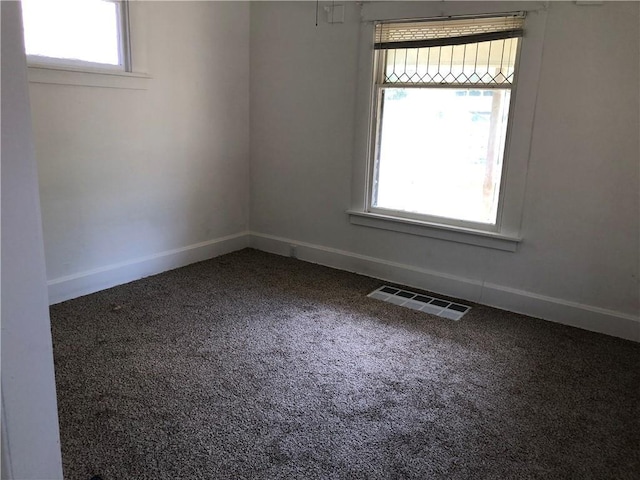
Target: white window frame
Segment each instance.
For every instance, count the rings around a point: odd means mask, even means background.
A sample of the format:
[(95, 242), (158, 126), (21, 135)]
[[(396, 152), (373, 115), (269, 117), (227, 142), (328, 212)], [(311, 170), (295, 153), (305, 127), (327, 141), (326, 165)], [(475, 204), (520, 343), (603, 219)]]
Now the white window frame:
[(129, 38), (129, 4), (128, 0), (110, 0), (116, 7), (118, 14), (118, 28), (117, 32), (118, 38), (118, 47), (119, 65), (66, 58), (52, 57), (28, 54), (27, 59), (29, 64), (33, 64), (59, 66), (63, 66), (79, 68), (100, 69), (115, 71), (127, 72), (131, 72), (131, 52)]
[(145, 8), (145, 2), (128, 0), (118, 0), (120, 12), (119, 41), (121, 60), (121, 65), (114, 65), (77, 60), (31, 55), (27, 55), (28, 79), (30, 83), (41, 84), (74, 85), (79, 86), (147, 90), (150, 77), (147, 61), (147, 45), (146, 40), (147, 34)]
[[(522, 240), (521, 224), (531, 140), (546, 19), (546, 8), (542, 2), (458, 2), (444, 3), (402, 2), (395, 5), (391, 2), (363, 4), (358, 65), (358, 88), (356, 102), (356, 132), (352, 178), (352, 192), (351, 207), (348, 212), (351, 224), (435, 238), (513, 252)], [(524, 29), (525, 33), (519, 44), (519, 66), (516, 76), (518, 84), (512, 91), (509, 119), (509, 124), (500, 189), (500, 204), (496, 226), (476, 225), (470, 222), (442, 222), (437, 218), (427, 218), (410, 214), (371, 208), (372, 162), (376, 128), (372, 123), (376, 106), (376, 87), (374, 79), (374, 23), (378, 21), (396, 21), (409, 19), (444, 18), (452, 16), (498, 15), (515, 11), (527, 11)]]

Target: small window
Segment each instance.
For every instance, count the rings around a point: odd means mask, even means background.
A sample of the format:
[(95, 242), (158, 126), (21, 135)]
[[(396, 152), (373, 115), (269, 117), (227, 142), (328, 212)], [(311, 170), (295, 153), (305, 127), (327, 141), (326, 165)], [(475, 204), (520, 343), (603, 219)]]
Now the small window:
[(496, 17), (449, 19), (445, 20), (378, 23), (375, 28), (374, 99), (369, 197), (369, 212), (492, 231), (499, 231), (502, 174), (508, 159), (504, 158), (509, 134), (510, 112), (517, 74), (518, 56), (524, 18), (521, 14)]
[(86, 66), (129, 71), (128, 56), (127, 3), (124, 1), (112, 0), (22, 0), (25, 46), (30, 63), (54, 64), (79, 67)]

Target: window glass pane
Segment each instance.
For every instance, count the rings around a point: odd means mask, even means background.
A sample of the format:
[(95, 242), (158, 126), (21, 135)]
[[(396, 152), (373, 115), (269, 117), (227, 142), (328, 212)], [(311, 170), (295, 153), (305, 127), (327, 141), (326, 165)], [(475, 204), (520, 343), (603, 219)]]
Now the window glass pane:
[(120, 12), (118, 2), (101, 0), (22, 0), (26, 53), (30, 55), (114, 65), (122, 65), (119, 38)]
[(383, 88), (380, 101), (382, 116), (379, 129), (377, 157), (375, 166), (372, 202), (373, 207), (495, 225), (497, 215), (498, 199), (511, 89), (480, 89), (426, 88)]
[(469, 84), (481, 83), (486, 84), (512, 84), (513, 80), (518, 42), (518, 38), (507, 39), (461, 45), (423, 48), (399, 49), (387, 50), (384, 78), (384, 83), (404, 83)]

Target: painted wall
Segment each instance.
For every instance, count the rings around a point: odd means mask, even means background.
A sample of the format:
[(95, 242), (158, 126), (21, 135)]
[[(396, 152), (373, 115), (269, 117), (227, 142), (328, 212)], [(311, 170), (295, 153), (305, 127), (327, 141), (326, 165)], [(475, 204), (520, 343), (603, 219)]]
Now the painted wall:
[(2, 144), (1, 159), (1, 201), (2, 205), (1, 280), (2, 446), (2, 479), (62, 479), (62, 474), (52, 348), (49, 317), (37, 174), (32, 142), (26, 70), (19, 2), (0, 2), (1, 28), (1, 105)]
[(141, 80), (145, 90), (34, 83), (30, 83), (35, 141), (38, 161), (47, 271), (54, 302), (206, 258), (212, 254), (209, 243), (244, 232), (248, 226), (249, 181), (249, 4), (242, 2), (136, 2), (135, 7), (145, 29), (132, 31), (133, 38), (146, 44), (149, 80)]
[[(604, 321), (626, 321), (627, 336), (640, 338), (639, 305), (639, 81), (638, 65), (639, 5), (634, 2), (607, 2), (601, 6), (580, 7), (573, 2), (550, 2), (548, 13), (521, 233), (525, 240), (514, 253), (352, 225), (345, 213), (351, 203), (351, 172), (354, 150), (358, 53), (359, 6), (347, 3), (345, 23), (331, 25), (322, 20), (315, 28), (315, 5), (311, 2), (257, 2), (251, 8), (251, 229), (264, 237), (255, 244), (268, 245), (270, 236), (279, 237), (278, 243), (305, 242), (327, 255), (333, 251), (380, 260), (384, 262), (437, 273), (443, 279), (454, 277), (478, 285), (472, 299), (504, 306), (508, 303), (489, 298), (485, 285), (492, 284), (495, 291), (513, 291), (535, 303), (539, 300), (575, 309), (575, 324), (591, 327), (580, 319), (580, 312), (602, 314)], [(513, 305), (512, 309), (536, 314), (535, 308)], [(441, 293), (458, 293), (441, 283)]]
[[(356, 106), (359, 50), (360, 6), (347, 1), (345, 24), (328, 24), (321, 4), (319, 26), (315, 26), (315, 2), (137, 2), (145, 16), (149, 74), (145, 90), (30, 83), (40, 183), (49, 292), (55, 302), (246, 246), (287, 253), (289, 243), (308, 244), (298, 251), (301, 257), (485, 303), (611, 333), (601, 322), (624, 320), (629, 337), (640, 339), (639, 307), (638, 94), (638, 58), (638, 3), (608, 2), (601, 6), (580, 7), (570, 2), (550, 2), (540, 78), (521, 233), (525, 240), (514, 253), (352, 225), (345, 212), (351, 205), (357, 119)], [(454, 2), (424, 2), (425, 11), (442, 10)], [(415, 9), (416, 1), (404, 6), (397, 2), (387, 9)]]

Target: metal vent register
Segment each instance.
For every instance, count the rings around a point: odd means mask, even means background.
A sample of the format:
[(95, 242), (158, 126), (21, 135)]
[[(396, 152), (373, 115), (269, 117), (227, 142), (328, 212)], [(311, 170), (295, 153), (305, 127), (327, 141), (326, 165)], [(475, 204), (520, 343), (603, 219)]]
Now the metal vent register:
[(452, 320), (459, 320), (472, 308), (468, 306), (408, 291), (385, 285), (370, 293), (368, 297), (384, 301), (390, 303), (435, 315)]

